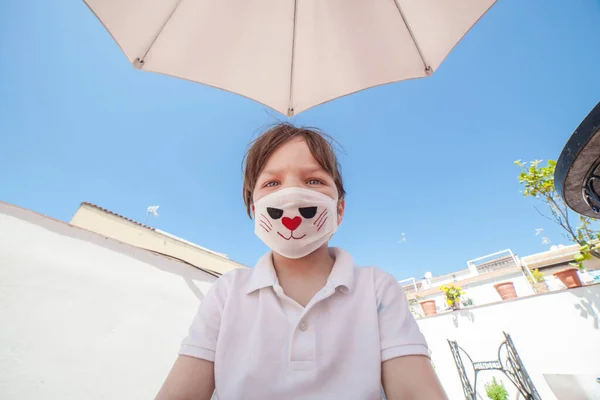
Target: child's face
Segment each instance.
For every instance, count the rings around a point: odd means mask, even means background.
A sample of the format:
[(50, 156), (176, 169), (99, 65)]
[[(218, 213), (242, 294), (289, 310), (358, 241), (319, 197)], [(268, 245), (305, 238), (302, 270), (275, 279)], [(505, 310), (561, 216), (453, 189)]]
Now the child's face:
[[(319, 164), (312, 155), (304, 139), (300, 138), (295, 138), (283, 144), (272, 154), (258, 178), (253, 197), (254, 203), (269, 194), (285, 188), (296, 187), (314, 190), (324, 194), (335, 200), (338, 200), (338, 191), (333, 179)], [(338, 202), (338, 225), (341, 221), (344, 210), (344, 199)]]

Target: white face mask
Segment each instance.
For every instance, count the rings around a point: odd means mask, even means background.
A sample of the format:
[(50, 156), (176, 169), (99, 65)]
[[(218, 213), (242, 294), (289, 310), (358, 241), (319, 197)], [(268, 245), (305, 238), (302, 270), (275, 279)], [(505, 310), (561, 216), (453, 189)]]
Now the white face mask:
[(293, 187), (277, 191), (262, 198), (254, 204), (255, 234), (270, 248), (275, 252), (287, 258), (296, 259), (306, 256), (313, 252), (326, 243), (337, 229), (337, 201), (324, 194), (308, 189)]

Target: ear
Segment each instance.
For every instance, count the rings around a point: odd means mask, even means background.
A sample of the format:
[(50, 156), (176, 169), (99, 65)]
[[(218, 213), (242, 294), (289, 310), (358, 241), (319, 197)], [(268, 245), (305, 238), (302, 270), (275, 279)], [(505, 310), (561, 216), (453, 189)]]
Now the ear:
[(254, 204), (252, 204), (251, 209), (252, 213), (252, 217), (255, 218), (255, 208)]
[(345, 201), (346, 200), (342, 199), (338, 201), (337, 210), (337, 214), (338, 226), (340, 225), (343, 219), (345, 208)]

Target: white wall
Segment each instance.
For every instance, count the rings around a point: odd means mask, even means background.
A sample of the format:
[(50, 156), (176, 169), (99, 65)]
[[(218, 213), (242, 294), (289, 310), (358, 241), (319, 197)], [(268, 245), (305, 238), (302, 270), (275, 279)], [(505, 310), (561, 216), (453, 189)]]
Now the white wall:
[[(543, 375), (548, 374), (570, 374), (596, 377), (600, 376), (600, 284), (574, 289), (566, 290), (483, 306), (470, 308), (419, 319), (418, 323), (428, 341), (436, 371), (451, 400), (464, 399), (461, 383), (447, 340), (455, 340), (467, 351), (474, 361), (489, 361), (497, 359), (498, 347), (503, 340), (503, 330), (511, 335), (522, 360), (543, 400), (556, 400)], [(513, 399), (517, 399), (515, 389), (501, 373), (481, 372), (479, 378), (478, 391), (485, 400), (484, 383), (495, 375), (504, 382)], [(463, 356), (463, 362), (469, 364), (468, 359)], [(600, 386), (591, 384), (598, 391)]]
[(505, 282), (513, 282), (517, 296), (522, 297), (531, 295), (535, 293), (525, 276), (520, 272), (518, 273), (504, 276), (488, 281), (480, 282), (471, 285), (467, 285), (462, 288), (466, 291), (466, 296), (473, 299), (474, 305), (482, 305), (497, 302), (502, 300), (500, 296), (494, 287), (495, 284)]
[(216, 278), (192, 266), (130, 246), (0, 202), (0, 399), (22, 400), (53, 399), (69, 400), (94, 399), (150, 399), (155, 396), (176, 357), (179, 346), (202, 298)]

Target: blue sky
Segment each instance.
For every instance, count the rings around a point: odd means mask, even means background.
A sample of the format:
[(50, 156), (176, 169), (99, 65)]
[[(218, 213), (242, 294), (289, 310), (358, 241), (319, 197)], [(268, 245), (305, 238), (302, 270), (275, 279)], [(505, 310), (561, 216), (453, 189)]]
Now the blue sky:
[[(466, 267), (466, 260), (509, 247), (521, 256), (547, 249), (540, 236), (547, 236), (554, 244), (566, 243), (558, 229), (534, 211), (534, 201), (521, 198), (514, 159), (556, 159), (572, 131), (600, 99), (600, 2), (596, 0), (500, 0), (449, 56), (433, 77), (378, 87), (311, 109), (291, 121), (320, 127), (341, 142), (345, 151), (341, 158), (348, 194), (346, 219), (331, 243), (349, 250), (360, 265), (378, 265), (401, 279), (431, 271), (437, 275)], [(246, 217), (241, 195), (241, 160), (248, 143), (261, 128), (273, 122), (272, 112), (249, 100), (211, 88), (165, 76), (135, 71), (105, 30), (81, 1), (7, 0), (0, 4), (0, 199), (68, 222), (81, 201), (88, 201), (137, 220), (144, 220), (147, 205), (160, 205), (160, 216), (149, 222), (154, 226), (220, 252), (251, 266), (266, 248), (253, 234), (253, 222)], [(535, 236), (535, 228), (544, 228), (544, 235)], [(404, 231), (407, 241), (399, 243)]]

